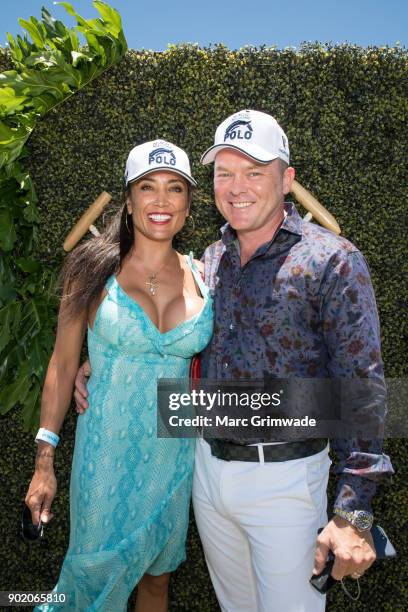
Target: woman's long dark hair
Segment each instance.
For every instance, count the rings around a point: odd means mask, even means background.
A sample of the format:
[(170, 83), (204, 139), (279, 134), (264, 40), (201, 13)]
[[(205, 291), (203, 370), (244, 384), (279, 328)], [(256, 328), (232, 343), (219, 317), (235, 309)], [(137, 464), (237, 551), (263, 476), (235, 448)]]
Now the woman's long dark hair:
[(104, 232), (99, 236), (91, 238), (74, 249), (65, 260), (60, 276), (60, 285), (63, 292), (62, 303), (64, 307), (64, 314), (69, 318), (74, 318), (89, 307), (100, 295), (108, 278), (113, 274), (120, 270), (123, 260), (130, 250), (134, 240), (134, 232), (132, 216), (127, 213), (126, 200), (127, 192), (123, 192), (123, 206), (116, 213)]
[[(126, 200), (129, 193), (126, 189), (122, 197), (123, 207), (116, 213), (104, 232), (100, 236), (91, 238), (74, 249), (66, 259), (60, 274), (60, 286), (63, 293), (61, 303), (64, 307), (64, 316), (70, 319), (78, 316), (99, 298), (109, 277), (120, 270), (124, 259), (131, 249), (134, 241), (134, 231), (132, 215), (127, 212)], [(193, 191), (193, 187), (186, 181), (188, 191), (188, 201), (190, 207)]]

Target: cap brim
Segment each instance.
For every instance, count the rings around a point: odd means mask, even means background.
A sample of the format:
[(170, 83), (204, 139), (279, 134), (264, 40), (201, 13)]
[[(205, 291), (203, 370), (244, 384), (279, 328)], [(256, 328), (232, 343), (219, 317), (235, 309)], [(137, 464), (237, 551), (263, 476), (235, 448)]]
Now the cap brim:
[(167, 167), (169, 166), (156, 166), (155, 168), (149, 169), (139, 174), (134, 177), (127, 180), (126, 185), (136, 181), (147, 175), (160, 170), (165, 170), (179, 175), (186, 179), (189, 183), (195, 187), (197, 187), (197, 183), (192, 177), (180, 170)]
[(203, 165), (214, 162), (216, 156), (219, 151), (223, 149), (228, 149), (237, 150), (247, 156), (251, 158), (260, 163), (268, 163), (279, 157), (278, 155), (273, 155), (269, 154), (263, 149), (254, 145), (245, 149), (235, 145), (227, 144), (217, 144), (219, 145), (214, 145), (205, 151), (200, 160)]

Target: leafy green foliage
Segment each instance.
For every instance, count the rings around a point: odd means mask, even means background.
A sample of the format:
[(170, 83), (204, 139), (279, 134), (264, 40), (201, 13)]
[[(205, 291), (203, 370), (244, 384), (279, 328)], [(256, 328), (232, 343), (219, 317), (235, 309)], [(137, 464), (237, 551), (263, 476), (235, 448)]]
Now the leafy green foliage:
[[(16, 68), (0, 73), (0, 250), (1, 254), (0, 275), (0, 415), (8, 413), (18, 403), (22, 408), (21, 414), (25, 428), (35, 430), (38, 425), (40, 390), (53, 345), (57, 296), (54, 270), (44, 258), (36, 259), (33, 253), (38, 243), (40, 218), (37, 207), (37, 198), (32, 180), (22, 163), (27, 153), (25, 146), (39, 119), (107, 70), (123, 56), (127, 48), (119, 14), (104, 2), (97, 0), (93, 3), (101, 18), (85, 21), (68, 3), (62, 2), (68, 13), (76, 17), (77, 27), (70, 29), (55, 19), (43, 8), (41, 21), (33, 17), (18, 20), (31, 39), (26, 36), (14, 38), (9, 34), (10, 57)], [(80, 44), (80, 35), (86, 39), (86, 46)]]

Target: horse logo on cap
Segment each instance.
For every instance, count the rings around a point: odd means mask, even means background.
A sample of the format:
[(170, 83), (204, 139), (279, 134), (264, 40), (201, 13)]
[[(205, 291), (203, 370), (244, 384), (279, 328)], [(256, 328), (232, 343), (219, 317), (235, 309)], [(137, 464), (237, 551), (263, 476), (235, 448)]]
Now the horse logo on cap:
[(236, 120), (226, 129), (224, 137), (224, 142), (229, 139), (232, 140), (244, 140), (242, 139), (248, 140), (252, 138), (253, 129), (251, 125), (251, 120), (246, 121), (244, 120)]
[(156, 163), (156, 164), (174, 166), (176, 165), (176, 157), (174, 153), (171, 149), (167, 148), (157, 148), (149, 153), (149, 165)]

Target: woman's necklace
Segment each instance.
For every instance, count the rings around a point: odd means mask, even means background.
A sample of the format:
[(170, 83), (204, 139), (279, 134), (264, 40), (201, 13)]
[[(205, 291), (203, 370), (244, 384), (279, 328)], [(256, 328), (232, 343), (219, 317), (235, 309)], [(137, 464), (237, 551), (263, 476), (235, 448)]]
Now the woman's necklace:
[(148, 276), (148, 281), (144, 283), (146, 284), (144, 285), (148, 285), (150, 294), (154, 296), (156, 293), (159, 283), (156, 277), (163, 268), (164, 266), (160, 269), (160, 270), (154, 273), (153, 273)]
[[(159, 274), (169, 262), (167, 259), (157, 272), (148, 273), (148, 279), (145, 283), (148, 287), (149, 294), (150, 293), (154, 297), (159, 286), (159, 282), (157, 278)], [(141, 262), (143, 267), (145, 268), (144, 264)]]

